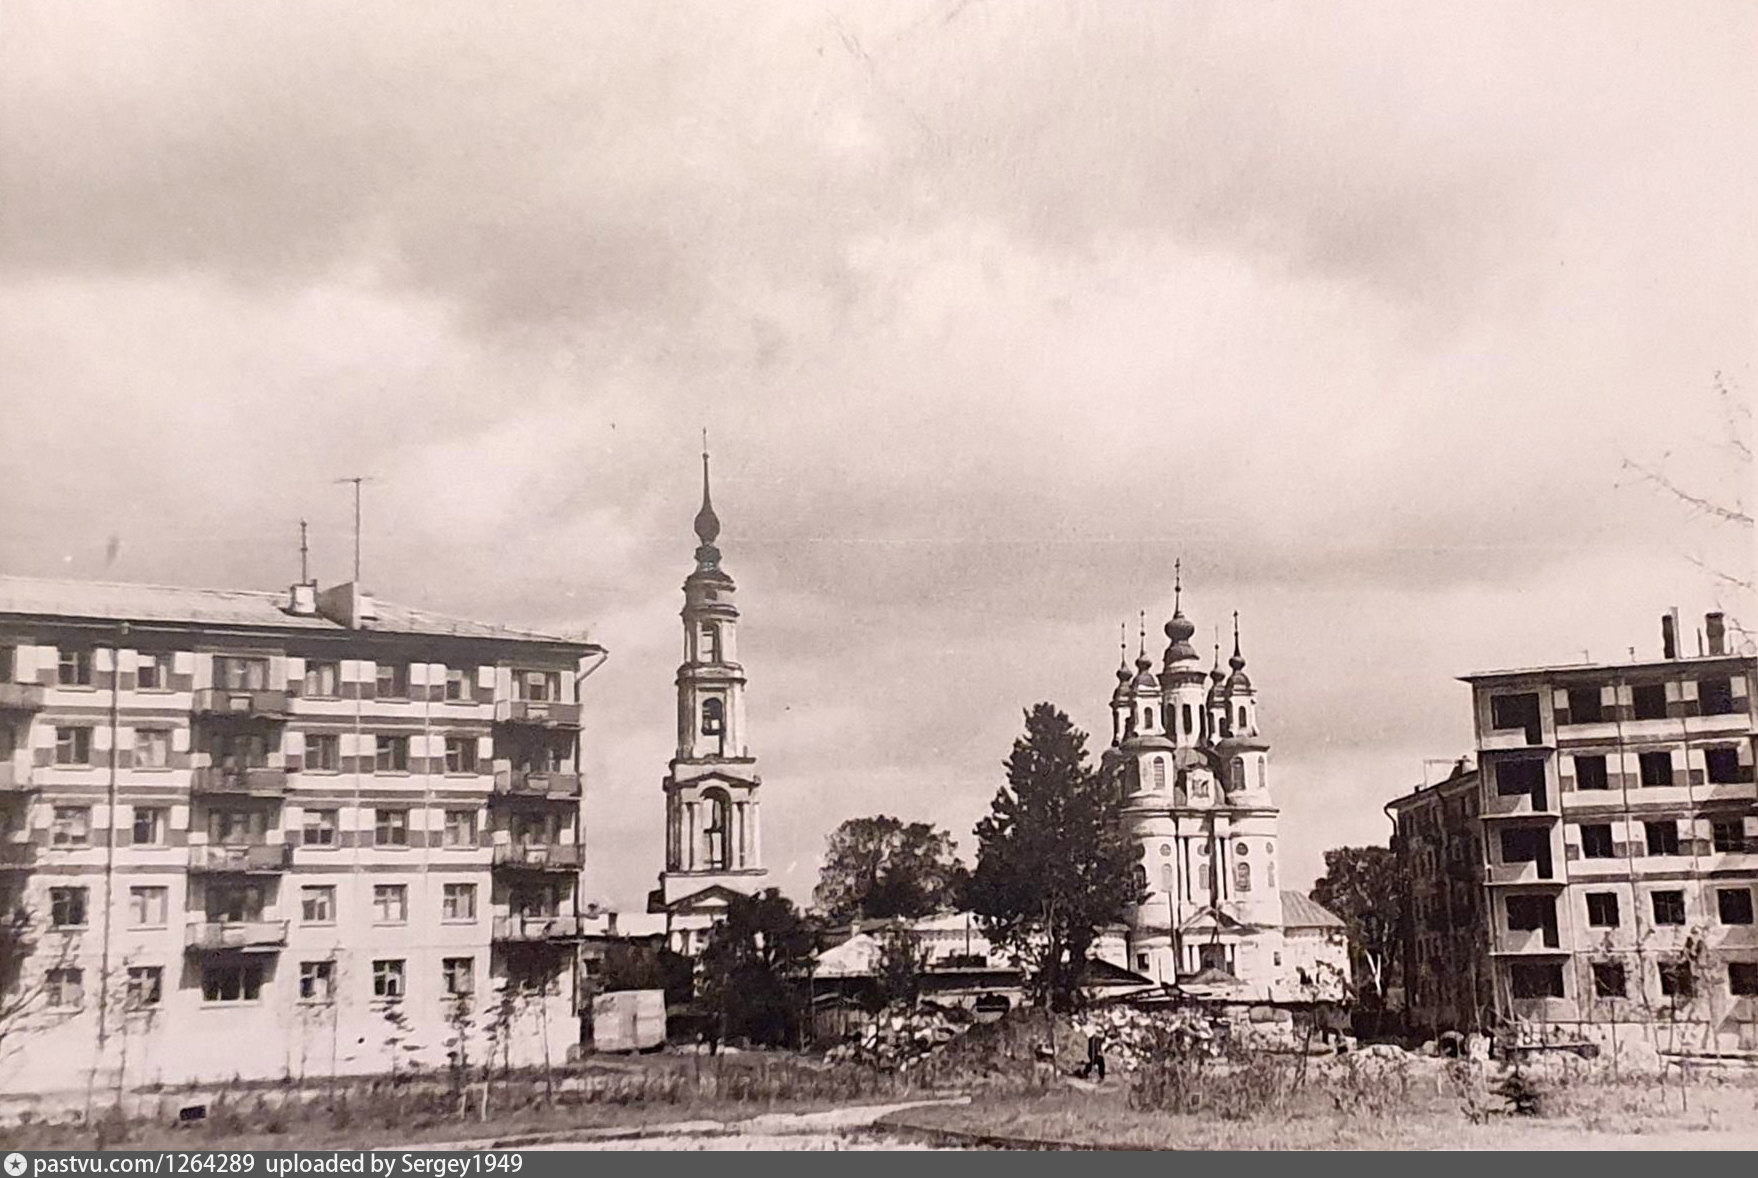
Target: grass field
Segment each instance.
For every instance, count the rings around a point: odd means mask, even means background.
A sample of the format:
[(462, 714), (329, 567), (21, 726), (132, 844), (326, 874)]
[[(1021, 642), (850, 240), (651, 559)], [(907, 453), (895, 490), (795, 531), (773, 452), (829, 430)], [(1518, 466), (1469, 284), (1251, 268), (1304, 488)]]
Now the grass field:
[(1098, 1148), (1262, 1150), (1354, 1149), (1529, 1150), (1570, 1149), (1687, 1149), (1748, 1150), (1758, 1148), (1758, 1087), (1748, 1083), (1695, 1083), (1682, 1102), (1678, 1089), (1631, 1083), (1574, 1083), (1550, 1096), (1550, 1111), (1538, 1117), (1492, 1115), (1474, 1122), (1465, 1100), (1452, 1094), (1412, 1093), (1391, 1108), (1339, 1110), (1333, 1089), (1321, 1083), (1278, 1110), (1257, 1115), (1179, 1114), (1130, 1107), (1126, 1080), (1117, 1078), (1093, 1091), (1065, 1088), (1044, 1093), (980, 1096), (968, 1105), (913, 1109), (884, 1119), (881, 1124), (954, 1132), (958, 1134)]

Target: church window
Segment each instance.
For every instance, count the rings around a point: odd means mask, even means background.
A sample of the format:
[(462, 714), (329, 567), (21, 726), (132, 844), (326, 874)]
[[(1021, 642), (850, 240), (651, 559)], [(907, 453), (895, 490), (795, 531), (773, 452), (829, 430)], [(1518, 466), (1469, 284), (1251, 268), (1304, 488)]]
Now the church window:
[(1245, 764), (1243, 758), (1235, 757), (1232, 762), (1232, 772), (1231, 777), (1235, 788), (1244, 788), (1246, 784)]
[(1163, 758), (1157, 757), (1153, 759), (1152, 768), (1153, 785), (1156, 790), (1164, 790), (1166, 785), (1165, 764)]
[(1173, 865), (1165, 862), (1162, 866), (1161, 875), (1161, 890), (1169, 895), (1175, 893), (1175, 877)]
[(1266, 887), (1274, 888), (1276, 884), (1275, 869), (1275, 863), (1272, 861), (1266, 863)]
[(718, 698), (711, 697), (703, 701), (701, 730), (704, 735), (720, 735), (724, 730), (724, 702)]
[(1171, 854), (1171, 847), (1169, 843), (1162, 843), (1160, 846), (1160, 854), (1164, 857), (1169, 857)]
[(1135, 889), (1138, 895), (1146, 893), (1148, 889), (1148, 875), (1145, 866), (1138, 864), (1134, 869), (1133, 876)]
[(710, 870), (726, 870), (729, 865), (729, 839), (731, 804), (726, 794), (715, 789), (704, 795), (704, 800), (708, 803), (710, 822), (704, 832), (707, 843), (707, 865)]
[(1205, 775), (1194, 778), (1194, 796), (1200, 799), (1208, 799), (1210, 795), (1209, 780)]
[(1261, 791), (1267, 789), (1267, 764), (1266, 760), (1260, 757), (1257, 762), (1257, 769), (1258, 787)]
[(1155, 715), (1152, 707), (1144, 709), (1144, 716), (1143, 725), (1145, 730), (1151, 730), (1155, 725)]
[(1243, 862), (1235, 862), (1235, 890), (1239, 893), (1248, 893), (1251, 889), (1251, 879), (1250, 864)]
[(699, 657), (700, 661), (710, 663), (718, 662), (720, 657), (719, 650), (719, 634), (718, 627), (713, 624), (705, 624), (700, 629)]
[(1192, 708), (1190, 704), (1184, 704), (1181, 710), (1183, 732), (1191, 735), (1194, 731), (1194, 724)]
[(1235, 852), (1238, 857), (1246, 857), (1249, 852), (1249, 846), (1245, 841), (1240, 841), (1235, 844)]
[(1241, 706), (1238, 711), (1237, 725), (1243, 733), (1248, 727), (1247, 712), (1245, 707)]

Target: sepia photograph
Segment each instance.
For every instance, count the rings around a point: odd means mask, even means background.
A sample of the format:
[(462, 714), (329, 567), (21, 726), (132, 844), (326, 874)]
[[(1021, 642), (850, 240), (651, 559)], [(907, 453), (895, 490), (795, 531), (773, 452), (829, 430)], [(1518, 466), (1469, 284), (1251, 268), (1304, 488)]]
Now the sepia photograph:
[(0, 1164), (9, 1178), (70, 1172), (550, 1178), (578, 1151), (1758, 1151), (1758, 474), (1758, 2), (1733, 0), (0, 0)]

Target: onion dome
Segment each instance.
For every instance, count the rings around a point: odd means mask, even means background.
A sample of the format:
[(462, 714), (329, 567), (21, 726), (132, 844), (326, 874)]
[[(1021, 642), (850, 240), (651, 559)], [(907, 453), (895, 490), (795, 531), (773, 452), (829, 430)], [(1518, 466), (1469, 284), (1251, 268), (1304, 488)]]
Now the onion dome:
[(702, 504), (694, 520), (694, 530), (701, 544), (695, 553), (699, 569), (704, 571), (718, 569), (720, 553), (715, 543), (720, 532), (721, 524), (711, 502), (709, 480), (709, 455), (706, 448), (706, 436), (705, 432), (703, 459), (703, 495)]
[(1119, 705), (1127, 703), (1130, 697), (1130, 686), (1133, 676), (1127, 658), (1126, 640), (1120, 644), (1120, 664), (1115, 673), (1118, 683), (1112, 697), (1112, 704)]
[(1159, 693), (1160, 687), (1159, 681), (1152, 671), (1152, 661), (1145, 655), (1145, 612), (1141, 622), (1141, 644), (1135, 664), (1137, 670), (1133, 680), (1133, 689), (1136, 694)]
[(1215, 645), (1214, 664), (1209, 676), (1211, 684), (1209, 694), (1211, 700), (1221, 697), (1225, 694), (1225, 683), (1228, 675), (1220, 669), (1220, 647), (1218, 641)]
[(1164, 631), (1169, 641), (1164, 657), (1164, 666), (1168, 671), (1176, 663), (1196, 661), (1197, 655), (1189, 641), (1196, 631), (1195, 627), (1181, 611), (1181, 561), (1175, 563), (1175, 607), (1172, 619), (1165, 624)]

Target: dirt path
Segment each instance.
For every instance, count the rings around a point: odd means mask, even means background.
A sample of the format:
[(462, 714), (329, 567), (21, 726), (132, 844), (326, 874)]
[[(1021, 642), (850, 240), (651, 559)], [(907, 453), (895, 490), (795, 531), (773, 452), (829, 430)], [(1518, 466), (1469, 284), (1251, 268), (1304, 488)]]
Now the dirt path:
[(882, 1117), (923, 1106), (968, 1102), (967, 1098), (841, 1108), (819, 1112), (766, 1114), (735, 1123), (693, 1122), (654, 1126), (635, 1135), (595, 1135), (521, 1147), (531, 1151), (616, 1150), (758, 1151), (821, 1151), (834, 1150), (883, 1151), (915, 1150), (923, 1147), (894, 1139), (872, 1127)]

